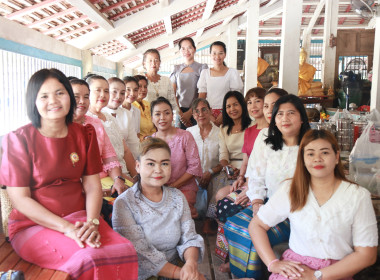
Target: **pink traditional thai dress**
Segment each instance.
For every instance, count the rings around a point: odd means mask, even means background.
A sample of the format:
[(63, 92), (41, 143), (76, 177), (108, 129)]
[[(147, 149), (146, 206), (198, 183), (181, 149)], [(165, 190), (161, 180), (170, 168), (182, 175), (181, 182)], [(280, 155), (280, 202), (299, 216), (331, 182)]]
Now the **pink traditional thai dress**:
[[(30, 187), (31, 197), (44, 207), (53, 213), (73, 223), (77, 221), (86, 221), (85, 198), (81, 181), (82, 176), (98, 174), (102, 169), (95, 129), (90, 125), (83, 126), (72, 122), (68, 127), (68, 135), (63, 138), (51, 138), (43, 136), (35, 127), (30, 124), (6, 135), (3, 140), (3, 155), (0, 173), (0, 183), (9, 187)], [(9, 236), (14, 250), (25, 260), (45, 268), (59, 270), (69, 273), (72, 279), (137, 279), (137, 256), (133, 245), (126, 239), (115, 233), (101, 218), (99, 228), (102, 246), (97, 249), (86, 246), (82, 249), (71, 239), (61, 233), (36, 224), (14, 208), (9, 216)]]
[[(168, 143), (171, 150), (171, 164), (172, 170), (170, 179), (167, 184), (169, 186), (181, 177), (184, 173), (188, 173), (199, 177), (203, 176), (198, 149), (195, 141), (191, 133), (187, 131), (178, 128), (176, 134), (172, 137)], [(185, 196), (189, 204), (191, 212), (192, 218), (197, 217), (197, 211), (194, 206), (196, 202), (196, 196), (198, 189), (195, 179), (195, 176), (179, 188)], [(156, 132), (151, 136), (156, 137)]]

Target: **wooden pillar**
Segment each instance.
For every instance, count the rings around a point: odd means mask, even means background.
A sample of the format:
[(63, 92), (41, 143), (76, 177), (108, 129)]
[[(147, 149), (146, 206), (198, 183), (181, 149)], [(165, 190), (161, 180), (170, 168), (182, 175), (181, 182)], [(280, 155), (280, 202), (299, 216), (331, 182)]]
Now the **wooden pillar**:
[(339, 9), (339, 5), (338, 1), (327, 0), (325, 6), (325, 15), (324, 30), (323, 39), (322, 62), (322, 82), (325, 87), (329, 88), (331, 86), (333, 89), (334, 85), (335, 72), (336, 50), (336, 46), (330, 46), (330, 36), (337, 37), (338, 13)]
[(238, 18), (233, 19), (228, 25), (227, 33), (228, 35), (227, 56), (227, 66), (236, 69), (237, 65), (237, 40), (238, 22)]
[(245, 86), (244, 93), (249, 89), (257, 86), (257, 72), (258, 52), (259, 30), (259, 16), (260, 0), (252, 0), (250, 6), (247, 11), (247, 29), (246, 40), (245, 63)]
[(377, 17), (376, 15), (375, 37), (374, 49), (373, 60), (373, 72), (372, 79), (371, 96), (371, 100), (370, 104), (371, 110), (372, 110), (376, 108), (379, 112), (380, 110), (380, 10), (378, 8)]
[(279, 87), (281, 87), (288, 91), (289, 93), (297, 95), (298, 91), (298, 80), (299, 64), (300, 42), (301, 21), (302, 15), (302, 1), (283, 0), (283, 18), (282, 25), (281, 48), (280, 60), (279, 81)]

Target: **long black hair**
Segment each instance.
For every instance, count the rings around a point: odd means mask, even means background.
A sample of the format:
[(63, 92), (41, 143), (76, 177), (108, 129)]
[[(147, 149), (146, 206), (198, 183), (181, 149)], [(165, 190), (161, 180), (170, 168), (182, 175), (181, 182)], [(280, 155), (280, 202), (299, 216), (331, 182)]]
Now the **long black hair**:
[(248, 112), (246, 103), (243, 96), (240, 92), (236, 91), (230, 91), (224, 96), (223, 103), (223, 108), (222, 112), (223, 120), (223, 127), (228, 126), (227, 132), (228, 136), (231, 132), (232, 128), (234, 124), (233, 120), (228, 116), (226, 109), (226, 104), (228, 99), (232, 97), (235, 97), (239, 103), (242, 108), (241, 123), (241, 127), (243, 131), (247, 128), (248, 128), (251, 123), (251, 120)]
[(276, 151), (282, 149), (284, 141), (282, 134), (276, 125), (275, 119), (277, 114), (279, 110), (280, 105), (287, 103), (293, 104), (296, 109), (300, 114), (300, 117), (302, 122), (300, 130), (298, 137), (298, 146), (301, 141), (303, 136), (310, 128), (306, 111), (302, 102), (297, 96), (292, 94), (288, 94), (281, 97), (277, 100), (273, 108), (271, 120), (268, 130), (268, 136), (265, 142), (267, 145), (270, 144), (272, 145), (272, 149)]

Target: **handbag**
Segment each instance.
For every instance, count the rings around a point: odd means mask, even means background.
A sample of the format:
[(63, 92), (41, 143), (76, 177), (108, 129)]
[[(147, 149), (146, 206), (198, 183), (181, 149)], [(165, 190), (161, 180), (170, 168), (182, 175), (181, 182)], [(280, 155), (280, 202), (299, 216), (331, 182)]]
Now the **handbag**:
[(0, 280), (25, 280), (24, 274), (23, 271), (10, 270), (6, 271), (8, 272), (0, 271)]

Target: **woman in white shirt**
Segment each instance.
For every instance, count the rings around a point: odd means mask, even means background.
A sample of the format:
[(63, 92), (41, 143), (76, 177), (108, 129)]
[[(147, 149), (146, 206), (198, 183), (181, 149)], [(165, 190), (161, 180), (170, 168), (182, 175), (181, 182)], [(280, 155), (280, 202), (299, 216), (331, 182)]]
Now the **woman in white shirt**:
[[(250, 157), (253, 157), (252, 165), (248, 165), (246, 175), (249, 179), (248, 184), (248, 190), (246, 194), (251, 202), (251, 206), (245, 209), (239, 213), (229, 218), (224, 227), (224, 233), (228, 241), (228, 250), (230, 258), (230, 268), (232, 273), (237, 277), (260, 278), (262, 274), (261, 267), (261, 261), (252, 243), (248, 233), (248, 228), (249, 222), (266, 200), (271, 198), (272, 194), (278, 189), (281, 182), (293, 176), (296, 165), (296, 161), (299, 145), (303, 136), (310, 128), (304, 106), (301, 100), (293, 94), (289, 94), (281, 97), (275, 103), (270, 124), (266, 133), (267, 137), (261, 140), (264, 129), (260, 131), (254, 146)], [(272, 228), (268, 233), (272, 246), (288, 241), (289, 235), (289, 225), (288, 220)], [(220, 209), (220, 203), (230, 203), (223, 200), (218, 201), (218, 209)]]
[(213, 67), (211, 68), (202, 70), (197, 86), (198, 86), (199, 97), (207, 99), (213, 111), (213, 122), (218, 126), (222, 125), (223, 120), (221, 112), (222, 112), (223, 99), (226, 93), (230, 91), (236, 91), (243, 92), (243, 84), (240, 76), (237, 70), (226, 66), (224, 60), (226, 56), (226, 47), (224, 43), (219, 41), (217, 41), (211, 44), (210, 49), (211, 56), (213, 63)]
[[(367, 190), (349, 181), (345, 177), (339, 154), (339, 147), (335, 138), (332, 134), (324, 130), (313, 130), (306, 133), (301, 143), (297, 159), (297, 165), (293, 179), (285, 182), (281, 187), (259, 211), (250, 224), (249, 231), (256, 249), (269, 271), (273, 273), (269, 279), (351, 279), (354, 274), (376, 262), (378, 240), (377, 223), (372, 204), (370, 194)], [(270, 245), (266, 231), (286, 218), (290, 219), (291, 229), (289, 244), (290, 249), (284, 252), (281, 260), (277, 260)]]
[(172, 83), (168, 77), (162, 76), (158, 74), (161, 62), (160, 57), (159, 51), (156, 49), (148, 49), (143, 56), (143, 65), (146, 71), (146, 76), (149, 81), (148, 86), (148, 93), (146, 99), (147, 101), (152, 102), (161, 96), (168, 99), (173, 109), (178, 112), (178, 106), (173, 88)]

